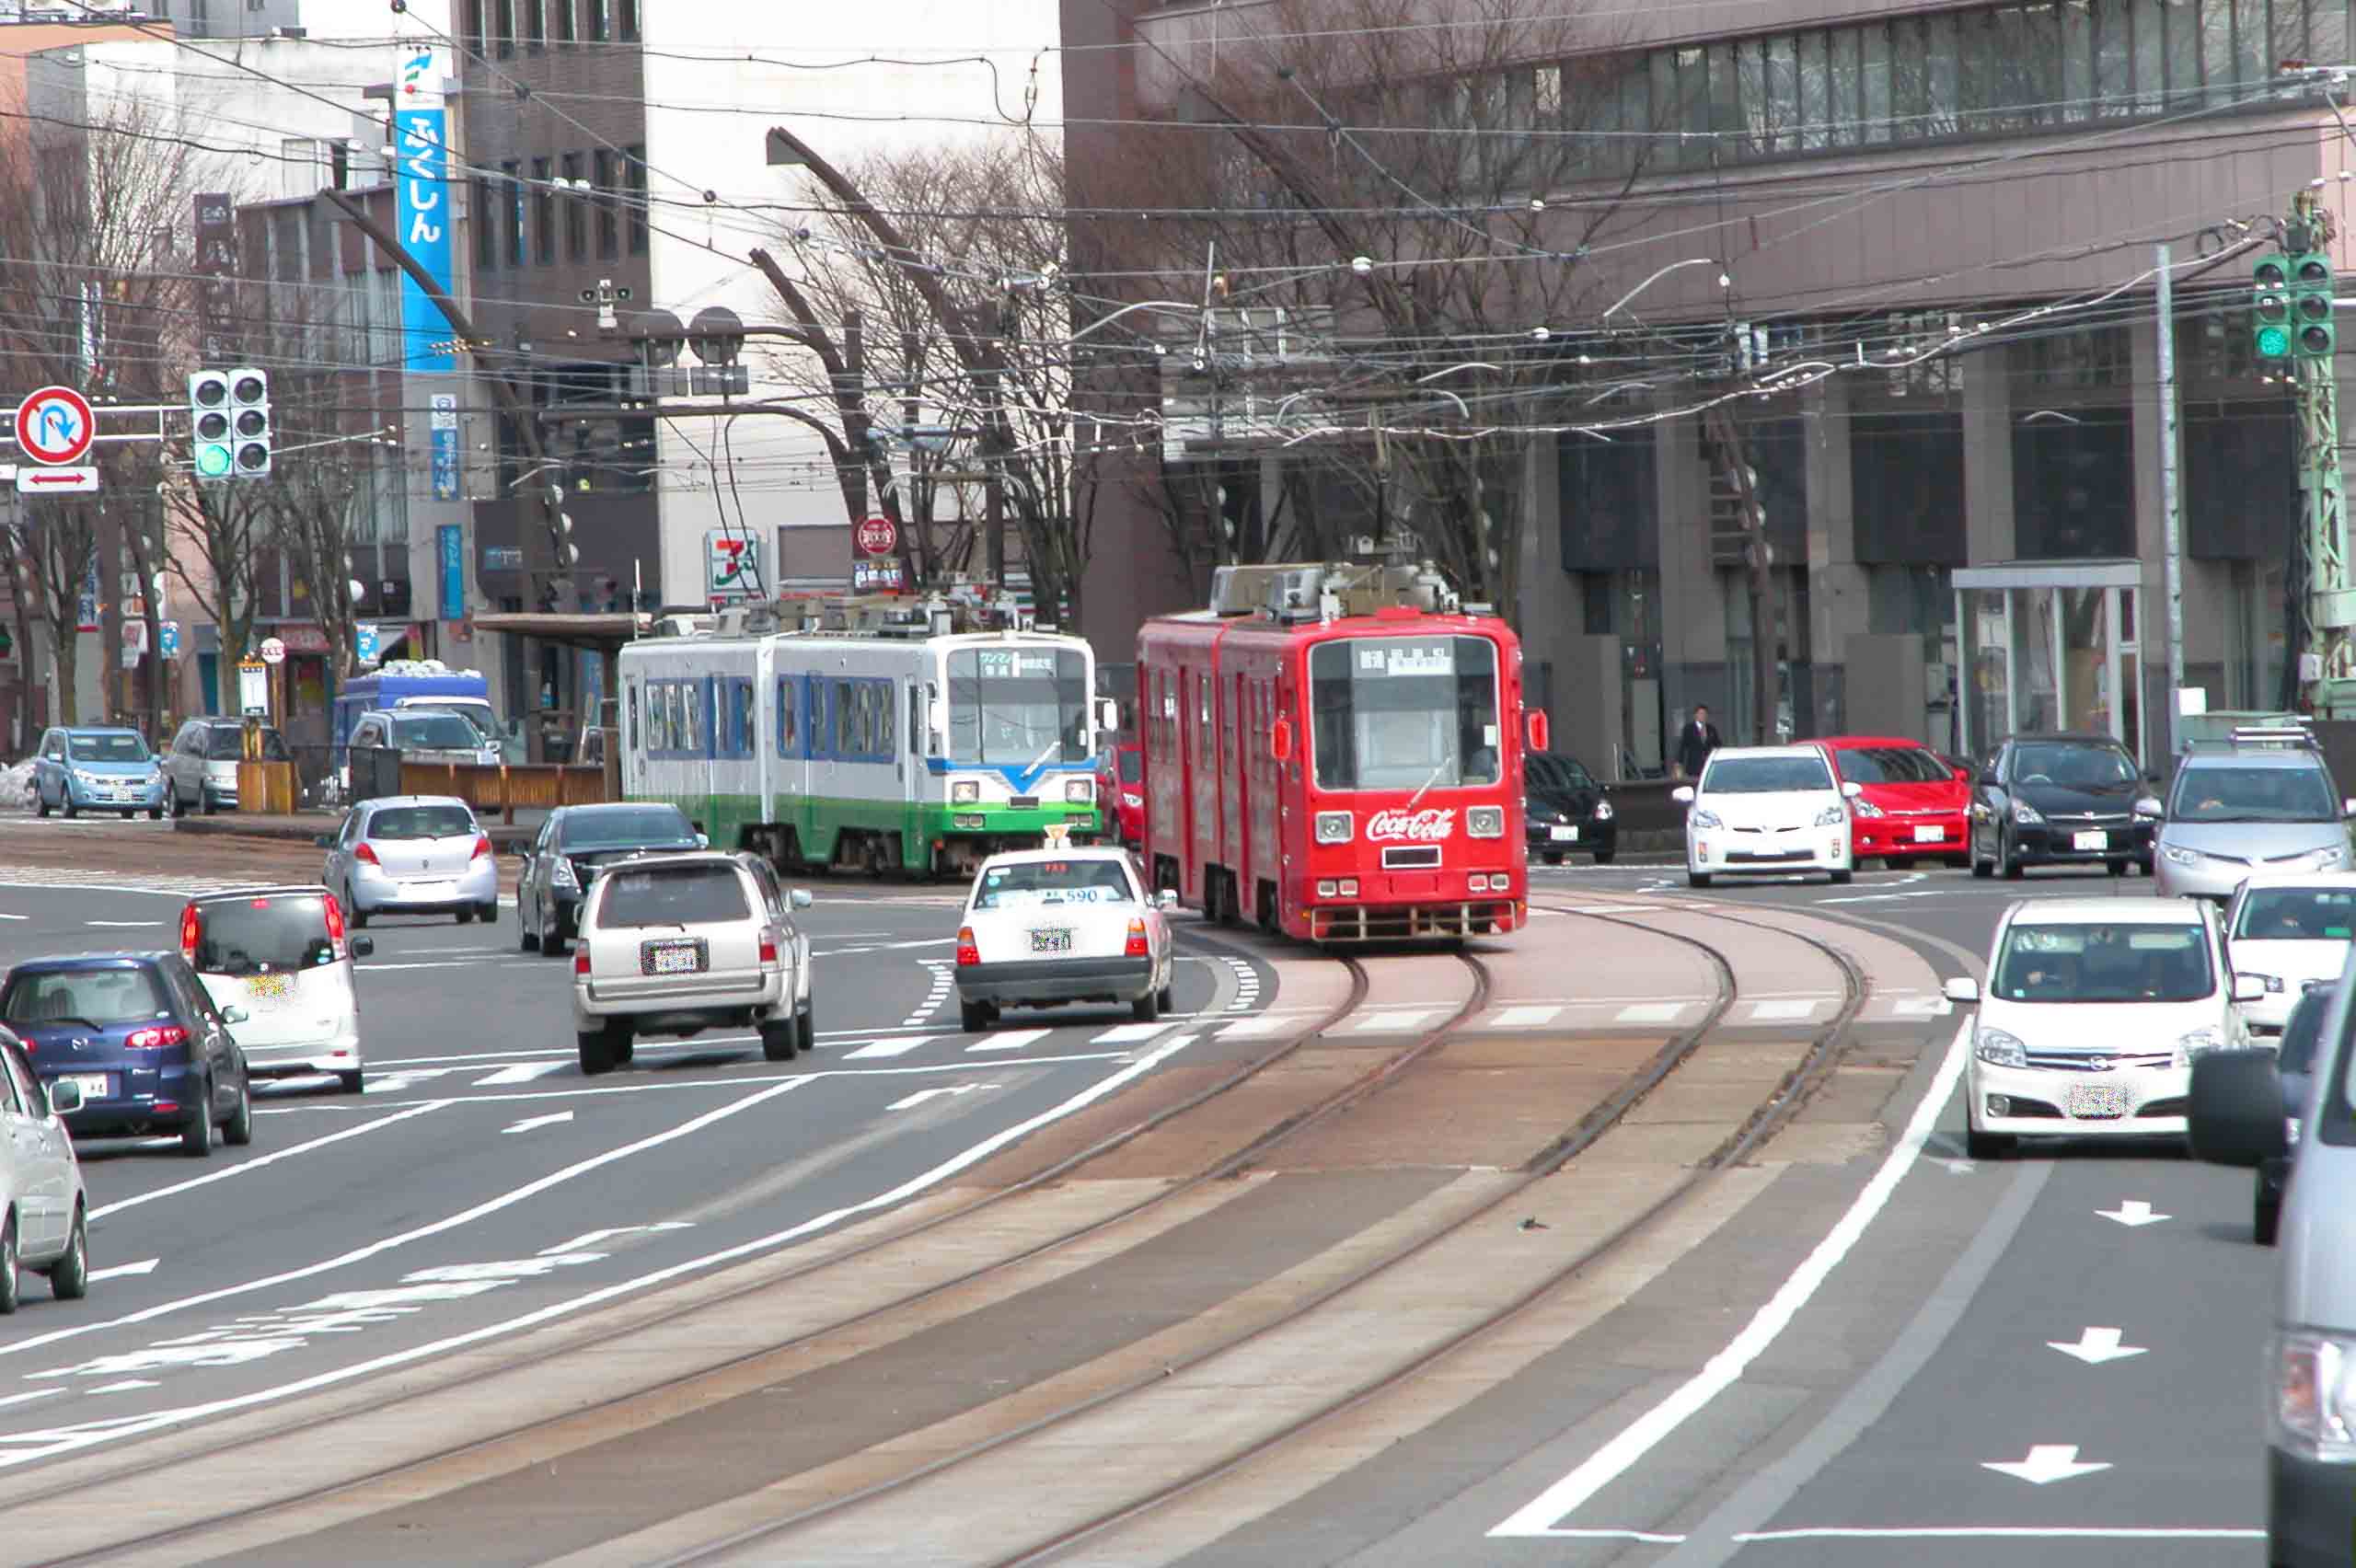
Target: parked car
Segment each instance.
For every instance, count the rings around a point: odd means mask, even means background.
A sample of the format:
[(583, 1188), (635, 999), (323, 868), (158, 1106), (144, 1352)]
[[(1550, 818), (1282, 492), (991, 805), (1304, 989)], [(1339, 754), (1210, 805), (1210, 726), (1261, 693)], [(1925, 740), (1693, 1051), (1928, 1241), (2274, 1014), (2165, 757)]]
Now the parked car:
[(60, 727), (46, 731), (36, 753), (33, 779), (37, 814), (46, 818), (54, 805), (69, 819), (85, 810), (118, 811), (127, 819), (144, 809), (152, 818), (161, 818), (165, 803), (164, 782), (158, 761), (137, 731), (113, 728)]
[(1113, 828), (1119, 845), (1133, 849), (1142, 846), (1145, 832), (1144, 752), (1141, 743), (1121, 743), (1110, 748), (1098, 759), (1096, 798), (1105, 810), (1105, 821)]
[(1859, 784), (1862, 792), (1853, 801), (1853, 863), (1878, 857), (1889, 869), (1909, 870), (1919, 858), (1935, 858), (1958, 868), (1969, 864), (1972, 774), (1955, 767), (1920, 743), (1898, 737), (1840, 736), (1818, 740), (1841, 780)]
[(551, 813), (525, 855), (518, 883), (517, 908), (521, 950), (560, 957), (579, 922), (580, 905), (599, 871), (612, 863), (639, 855), (704, 849), (709, 842), (676, 807), (669, 804), (606, 803), (560, 808)]
[(1080, 1001), (1126, 1004), (1138, 1022), (1153, 1022), (1171, 1004), (1174, 958), (1165, 911), (1176, 904), (1175, 892), (1150, 893), (1132, 854), (1114, 847), (1051, 847), (994, 855), (976, 871), (957, 936), (955, 980), (963, 1029), (973, 1033), (987, 1029), (1009, 1006), (1043, 1007)]
[[(192, 807), (207, 814), (238, 807), (238, 765), (245, 755), (244, 721), (236, 719), (202, 718), (187, 721), (180, 728), (161, 762), (167, 783), (167, 807), (176, 815), (185, 815)], [(282, 733), (275, 727), (262, 726), (260, 734), (260, 760), (285, 763), (294, 759)]]
[(0, 994), (0, 1020), (22, 1041), (37, 1075), (45, 1085), (71, 1083), (82, 1100), (64, 1118), (75, 1137), (179, 1133), (185, 1154), (204, 1159), (214, 1149), (215, 1128), (233, 1147), (251, 1143), (254, 1118), (245, 1056), (231, 1030), (246, 1014), (216, 1005), (189, 963), (179, 953), (119, 952), (30, 960), (13, 967)]
[(40, 1082), (15, 1035), (0, 1029), (0, 1315), (14, 1314), (21, 1301), (21, 1272), (26, 1269), (47, 1275), (52, 1294), (60, 1300), (80, 1299), (87, 1293), (88, 1278), (86, 1191), (78, 1159), (63, 1117), (82, 1106), (80, 1087), (71, 1081)]
[(1986, 879), (2001, 868), (2007, 879), (2020, 879), (2030, 867), (2057, 864), (2100, 865), (2121, 876), (2132, 865), (2152, 873), (2157, 812), (2140, 809), (2147, 783), (2157, 782), (2157, 775), (2141, 773), (2133, 757), (2111, 736), (2100, 734), (2030, 733), (2005, 740), (1989, 755), (1976, 782), (1969, 852), (1974, 875)]
[(2244, 731), (2229, 747), (2196, 749), (2181, 760), (2156, 831), (2158, 884), (2161, 894), (2229, 900), (2243, 880), (2258, 871), (2325, 871), (2347, 869), (2351, 863), (2348, 819), (2356, 813), (2356, 802), (2344, 799), (2319, 750), (2298, 730), (2296, 742), (2243, 743)]
[(2206, 903), (2142, 896), (2016, 901), (2001, 919), (1992, 945), (1985, 991), (1969, 976), (1946, 982), (1949, 1001), (1978, 1008), (1966, 1078), (1968, 1151), (1974, 1159), (2003, 1158), (2025, 1136), (2127, 1136), (2174, 1142), (2185, 1133), (2191, 1063), (2210, 1052), (2246, 1049), (2250, 1040), (2237, 1006), (2262, 994), (2257, 982), (2230, 973), (2217, 912)]
[(346, 935), (344, 913), (336, 896), (322, 885), (253, 888), (199, 895), (185, 905), (180, 920), (180, 951), (217, 1006), (247, 1014), (232, 1030), (252, 1074), (266, 1077), (334, 1075), (346, 1093), (364, 1091), (364, 1069), (352, 960), (374, 952), (372, 938)]
[(2262, 1038), (2281, 1033), (2295, 1004), (2310, 984), (2334, 979), (2344, 966), (2356, 934), (2356, 872), (2260, 873), (2245, 880), (2227, 908), (2224, 923), (2231, 963), (2236, 974), (2257, 977), (2265, 988), (2265, 996), (2243, 1006), (2244, 1016), (2253, 1034)]
[[(339, 834), (319, 836), (314, 842), (329, 851), (320, 882), (336, 893), (352, 927), (363, 928), (377, 914), (455, 914), (458, 923), (496, 921), (498, 894), (497, 866), (491, 841), (466, 802), (450, 797), (398, 796), (362, 801), (351, 809)], [(450, 723), (465, 721), (444, 714)]]
[(1687, 806), (1686, 840), (1689, 884), (1706, 888), (1718, 874), (1824, 870), (1836, 884), (1852, 881), (1850, 802), (1861, 786), (1836, 780), (1823, 753), (1811, 744), (1772, 747), (1722, 747), (1711, 754), (1697, 782), (1672, 790), (1671, 800)]
[(756, 855), (699, 851), (640, 859), (616, 867), (595, 880), (584, 905), (574, 953), (572, 1006), (582, 1072), (599, 1075), (630, 1060), (639, 1034), (696, 1035), (713, 1026), (757, 1029), (766, 1059), (781, 1062), (815, 1046), (809, 942), (791, 916), (812, 903), (806, 890), (784, 890), (768, 863)]
[(1589, 853), (1597, 864), (1611, 864), (1616, 856), (1617, 814), (1601, 784), (1575, 758), (1561, 753), (1532, 752), (1526, 754), (1524, 796), (1526, 841), (1530, 852), (1550, 865), (1560, 865), (1570, 852)]
[(356, 721), (348, 744), (398, 749), (404, 762), (498, 764), (502, 758), (497, 740), (485, 734), (471, 718), (446, 709), (420, 707), (363, 712)]

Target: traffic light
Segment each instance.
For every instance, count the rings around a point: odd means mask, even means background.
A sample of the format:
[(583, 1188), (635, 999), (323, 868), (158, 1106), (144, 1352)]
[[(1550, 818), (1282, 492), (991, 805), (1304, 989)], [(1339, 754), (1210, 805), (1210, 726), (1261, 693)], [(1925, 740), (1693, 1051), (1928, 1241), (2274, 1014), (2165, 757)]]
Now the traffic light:
[(2336, 352), (2336, 329), (2334, 323), (2334, 277), (2327, 255), (2308, 248), (2315, 242), (2305, 225), (2292, 225), (2286, 232), (2285, 244), (2291, 273), (2290, 298), (2294, 354), (2303, 360), (2330, 360)]
[(232, 431), (228, 402), (230, 394), (229, 376), (224, 372), (204, 370), (188, 377), (188, 395), (191, 420), (193, 472), (200, 481), (219, 481), (228, 478), (233, 467)]
[(228, 379), (235, 448), (234, 477), (244, 479), (267, 478), (272, 467), (272, 434), (267, 373), (248, 367), (230, 371)]

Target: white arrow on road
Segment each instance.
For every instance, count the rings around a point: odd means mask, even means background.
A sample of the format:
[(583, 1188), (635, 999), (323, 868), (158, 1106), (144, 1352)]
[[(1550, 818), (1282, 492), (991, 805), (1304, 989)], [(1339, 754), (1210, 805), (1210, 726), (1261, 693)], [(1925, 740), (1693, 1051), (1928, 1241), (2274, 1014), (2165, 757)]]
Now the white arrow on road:
[(160, 1260), (153, 1258), (137, 1262), (119, 1265), (91, 1271), (87, 1277), (92, 1283), (114, 1278), (143, 1275), (152, 1273), (158, 1265)]
[(2172, 1218), (2170, 1215), (2154, 1213), (2148, 1202), (2138, 1200), (2121, 1201), (2116, 1211), (2096, 1211), (2099, 1216), (2108, 1218), (2129, 1228), (2137, 1228), (2160, 1222)]
[(885, 1109), (894, 1111), (914, 1107), (930, 1099), (941, 1096), (960, 1096), (970, 1091), (997, 1087), (989, 1084), (963, 1084), (957, 1086), (927, 1089), (912, 1094), (888, 1105)]
[(2079, 1451), (2077, 1446), (2031, 1446), (2025, 1459), (2017, 1461), (1982, 1461), (1982, 1467), (2040, 1486), (2061, 1480), (2071, 1479), (2113, 1468), (2107, 1462), (2081, 1462), (2075, 1458)]
[(2047, 1342), (2050, 1348), (2092, 1366), (2147, 1354), (2147, 1348), (2125, 1346), (2121, 1343), (2122, 1331), (2116, 1328), (2088, 1326), (2083, 1331), (2081, 1340), (2075, 1343), (2061, 1342)]
[(568, 1111), (523, 1120), (502, 1129), (502, 1134), (509, 1135), (522, 1133), (543, 1127), (570, 1122), (573, 1120), (573, 1112)]

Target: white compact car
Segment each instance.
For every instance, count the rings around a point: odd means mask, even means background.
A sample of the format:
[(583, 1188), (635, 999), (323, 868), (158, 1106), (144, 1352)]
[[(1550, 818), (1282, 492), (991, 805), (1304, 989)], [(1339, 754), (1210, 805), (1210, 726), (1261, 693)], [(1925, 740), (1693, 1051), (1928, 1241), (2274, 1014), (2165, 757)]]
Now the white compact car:
[(969, 895), (957, 938), (955, 980), (964, 1031), (984, 1032), (1008, 1006), (1045, 1006), (1074, 1002), (1126, 1003), (1137, 1021), (1150, 1022), (1172, 1005), (1172, 943), (1165, 911), (1176, 904), (1174, 893), (1149, 894), (1133, 856), (1122, 847), (1053, 847), (993, 856), (980, 868)]
[(199, 895), (183, 907), (179, 948), (217, 1007), (243, 1012), (232, 1031), (252, 1077), (335, 1076), (344, 1092), (362, 1092), (364, 1070), (352, 960), (374, 952), (372, 938), (347, 934), (344, 914), (336, 897), (322, 885), (257, 888)]
[(88, 1271), (85, 1190), (81, 1169), (63, 1117), (81, 1107), (81, 1090), (74, 1080), (61, 1078), (43, 1090), (14, 1034), (0, 1029), (0, 1316), (14, 1313), (20, 1301), (21, 1268), (45, 1274), (56, 1298), (78, 1299), (87, 1293)]
[(1810, 744), (1773, 747), (1722, 748), (1711, 754), (1697, 782), (1672, 790), (1672, 799), (1687, 806), (1686, 833), (1689, 883), (1695, 887), (1708, 887), (1715, 875), (1822, 870), (1837, 884), (1852, 881), (1852, 801), (1862, 790), (1857, 782), (1836, 780), (1821, 750)]
[(2279, 1037), (2307, 984), (2337, 980), (2356, 940), (2356, 872), (2308, 872), (2258, 873), (2243, 881), (2228, 906), (2225, 921), (2226, 940), (2233, 969), (2238, 976), (2258, 980), (2265, 994), (2242, 1005), (2242, 1015), (2252, 1034), (2264, 1038)]
[(2218, 915), (2202, 900), (2136, 898), (2022, 901), (2008, 908), (1995, 934), (1985, 990), (1967, 976), (1946, 982), (1948, 999), (1979, 1008), (1967, 1069), (1968, 1146), (1972, 1159), (2003, 1159), (2023, 1136), (2129, 1136), (2180, 1139), (2186, 1132), (2191, 1061), (2209, 1051), (2246, 1048), (2249, 1037), (2237, 1006), (2265, 994), (2256, 978), (2237, 978), (2229, 971)]
[(582, 1071), (594, 1076), (630, 1060), (638, 1033), (696, 1034), (711, 1026), (757, 1028), (767, 1060), (783, 1061), (815, 1045), (809, 945), (791, 914), (812, 904), (806, 890), (784, 890), (768, 863), (756, 855), (702, 851), (644, 857), (617, 865), (597, 877), (584, 899), (575, 940), (572, 1003)]

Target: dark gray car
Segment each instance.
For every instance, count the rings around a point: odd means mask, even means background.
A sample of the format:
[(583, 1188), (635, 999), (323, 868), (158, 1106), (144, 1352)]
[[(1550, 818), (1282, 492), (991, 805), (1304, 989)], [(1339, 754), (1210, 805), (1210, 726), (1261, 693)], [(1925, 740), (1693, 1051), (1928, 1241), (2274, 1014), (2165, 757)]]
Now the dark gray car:
[(577, 928), (580, 906), (597, 872), (609, 863), (639, 854), (706, 848), (707, 840), (675, 806), (657, 803), (606, 803), (561, 808), (553, 812), (526, 851), (519, 877), (517, 901), (521, 949), (560, 957)]

